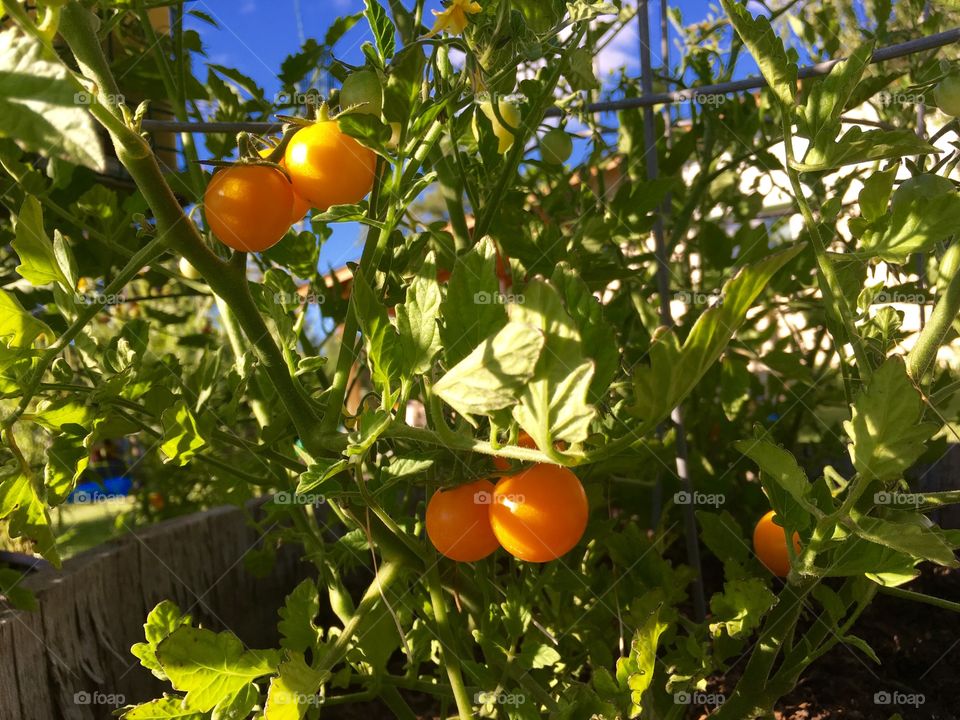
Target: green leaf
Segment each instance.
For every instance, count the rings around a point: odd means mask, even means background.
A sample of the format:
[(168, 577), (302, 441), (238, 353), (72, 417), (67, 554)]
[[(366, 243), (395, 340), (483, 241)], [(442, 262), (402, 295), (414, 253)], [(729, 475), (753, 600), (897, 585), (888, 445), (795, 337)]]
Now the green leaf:
[(960, 224), (960, 195), (949, 180), (931, 175), (921, 175), (906, 181), (893, 193), (892, 205), (888, 213), (885, 205), (875, 221), (863, 230), (861, 237), (862, 254), (892, 263), (905, 263), (911, 254), (931, 250), (937, 242), (953, 235)]
[(858, 649), (874, 662), (879, 665), (882, 664), (879, 658), (871, 646), (866, 641), (859, 637), (854, 635), (846, 635), (841, 638), (841, 643), (852, 646)]
[(7, 602), (15, 608), (33, 612), (37, 610), (38, 606), (37, 600), (32, 592), (20, 584), (25, 577), (23, 573), (17, 570), (0, 567), (0, 598)]
[(937, 429), (935, 424), (922, 422), (923, 404), (921, 396), (907, 375), (903, 359), (897, 355), (888, 359), (873, 375), (868, 385), (859, 395), (851, 409), (851, 419), (844, 422), (844, 428), (851, 441), (848, 449), (855, 468), (865, 479), (885, 481), (897, 478), (921, 456), (927, 442)]
[(846, 165), (864, 163), (916, 155), (928, 154), (937, 152), (936, 148), (908, 129), (863, 131), (860, 127), (851, 127), (835, 142), (828, 143), (823, 150), (811, 147), (802, 163), (793, 163), (792, 168), (802, 172), (816, 172), (835, 169)]
[(65, 236), (61, 233), (59, 229), (54, 229), (54, 241), (53, 243), (54, 253), (59, 269), (67, 280), (67, 284), (64, 289), (72, 291), (76, 288), (79, 278), (78, 268), (74, 254)]
[(0, 137), (11, 137), (25, 150), (49, 157), (58, 157), (100, 172), (106, 172), (105, 158), (93, 119), (86, 109), (91, 100), (91, 93), (78, 91), (65, 64), (49, 55), (38, 40), (14, 26), (0, 32), (0, 114), (4, 119)]
[(42, 490), (24, 474), (15, 473), (0, 478), (0, 520), (8, 520), (7, 531), (11, 537), (27, 539), (35, 545), (37, 551), (58, 568), (61, 563)]
[(20, 259), (20, 264), (16, 269), (18, 273), (34, 286), (42, 286), (57, 282), (68, 291), (72, 291), (73, 287), (60, 269), (53, 246), (44, 229), (42, 211), (40, 203), (35, 197), (27, 195), (15, 221), (15, 238), (11, 244)]
[(191, 624), (191, 617), (182, 613), (177, 605), (171, 601), (163, 600), (148, 615), (144, 628), (146, 642), (133, 645), (131, 649), (132, 654), (138, 658), (142, 666), (151, 671), (159, 680), (166, 681), (167, 677), (156, 655), (157, 646), (180, 626)]
[[(658, 604), (647, 616), (643, 622), (637, 629), (632, 640), (629, 657), (617, 660), (617, 679), (621, 686), (630, 689), (632, 708), (631, 717), (635, 717), (643, 711), (643, 694), (653, 681), (659, 639), (668, 626), (660, 617), (662, 606)], [(648, 598), (653, 599), (659, 596), (658, 591), (651, 591), (640, 602), (646, 606)]]
[(397, 307), (396, 312), (397, 326), (399, 331), (405, 370), (412, 374), (422, 374), (430, 369), (434, 358), (441, 348), (439, 330), (440, 308), (442, 297), (436, 277), (436, 266), (434, 253), (430, 252), (407, 289), (405, 302)]
[(860, 209), (861, 217), (868, 222), (874, 222), (886, 215), (888, 206), (893, 188), (893, 184), (899, 169), (899, 164), (896, 164), (887, 170), (873, 173), (863, 181), (863, 187), (860, 192), (858, 198)]
[[(800, 467), (792, 453), (765, 439), (737, 441), (734, 445), (739, 451), (752, 459), (760, 468), (763, 473), (787, 493), (799, 506), (813, 514), (816, 509), (810, 497), (811, 485), (804, 471)], [(771, 496), (772, 508), (794, 529), (804, 529), (809, 523), (809, 516), (803, 513), (794, 518), (786, 505), (778, 507)]]
[(120, 717), (124, 720), (203, 720), (204, 714), (191, 709), (184, 708), (181, 697), (176, 696), (167, 696), (134, 707), (124, 712)]
[[(700, 530), (701, 539), (708, 549), (727, 566), (734, 564), (744, 564), (750, 556), (750, 546), (735, 518), (727, 511), (716, 513), (697, 510), (696, 515)], [(725, 574), (731, 574), (725, 570)]]
[(804, 247), (797, 245), (773, 254), (761, 261), (743, 268), (722, 288), (722, 305), (712, 307), (699, 316), (681, 349), (673, 332), (666, 332), (652, 344), (649, 353), (650, 365), (638, 367), (634, 375), (635, 397), (629, 411), (643, 420), (642, 427), (635, 432), (642, 434), (656, 427), (692, 390), (723, 351), (744, 320), (747, 312), (773, 275), (802, 251)]
[(347, 466), (347, 460), (332, 458), (319, 458), (308, 466), (307, 471), (301, 475), (295, 492), (299, 495), (310, 493), (334, 476), (344, 470)]
[(544, 336), (540, 330), (519, 322), (509, 322), (504, 328), (481, 344), (437, 381), (433, 388), (433, 392), (473, 424), (475, 415), (488, 415), (513, 405), (518, 401), (522, 389), (532, 378), (544, 345)]
[(723, 593), (715, 593), (710, 601), (712, 620), (708, 627), (716, 638), (723, 632), (734, 638), (747, 638), (760, 626), (765, 614), (773, 607), (777, 600), (764, 581), (758, 578), (752, 577), (725, 582)]
[(301, 720), (314, 703), (308, 702), (320, 689), (324, 676), (308, 666), (301, 655), (288, 654), (285, 660), (280, 664), (279, 675), (271, 679), (265, 710), (265, 720)]
[(232, 698), (222, 700), (213, 710), (210, 720), (244, 720), (249, 717), (253, 709), (260, 702), (260, 693), (258, 687), (252, 682), (240, 689)]
[(281, 636), (280, 646), (288, 650), (302, 653), (309, 649), (314, 651), (320, 638), (320, 631), (315, 622), (320, 610), (318, 593), (316, 583), (310, 578), (303, 580), (286, 598), (284, 605), (279, 611), (280, 619), (278, 630)]
[(377, 0), (364, 0), (365, 7), (364, 15), (370, 26), (378, 50), (381, 58), (388, 59), (394, 55), (396, 47), (395, 29), (387, 13)]
[(193, 414), (187, 407), (182, 399), (178, 399), (175, 405), (164, 410), (161, 417), (163, 432), (163, 439), (160, 448), (166, 457), (166, 461), (182, 467), (189, 463), (201, 449), (206, 446), (206, 442), (201, 435), (198, 423)]
[(352, 297), (371, 366), (374, 384), (385, 395), (390, 394), (391, 380), (399, 374), (401, 348), (398, 333), (389, 320), (386, 310), (376, 297), (365, 277), (358, 273), (352, 284)]
[(61, 432), (46, 449), (47, 458), (44, 481), (47, 491), (47, 501), (49, 505), (54, 506), (64, 502), (89, 464), (89, 451), (85, 445), (82, 437)]
[(521, 667), (528, 669), (540, 669), (555, 666), (561, 659), (561, 655), (552, 645), (533, 639), (529, 636), (524, 641), (520, 653), (517, 658)]
[(591, 402), (598, 403), (607, 393), (620, 364), (620, 352), (617, 344), (616, 333), (604, 317), (604, 307), (570, 266), (565, 263), (560, 263), (552, 275), (551, 282), (558, 291), (568, 312), (576, 325), (580, 334), (584, 354), (594, 361), (595, 368), (590, 387), (589, 397)]
[(502, 328), (507, 323), (507, 313), (500, 294), (499, 280), (496, 274), (496, 249), (490, 238), (484, 238), (467, 253), (457, 257), (448, 285), (446, 296), (441, 304), (441, 314), (443, 321), (440, 332), (447, 365), (452, 366), (461, 361), (477, 347)]
[(277, 652), (264, 650), (248, 651), (236, 636), (228, 632), (217, 633), (182, 625), (159, 643), (155, 654), (174, 688), (187, 693), (184, 703), (186, 707), (204, 712), (210, 711), (223, 700), (232, 698), (249, 683), (260, 677), (273, 674), (281, 661)]
[(810, 149), (814, 147), (822, 150), (834, 142), (840, 130), (840, 116), (868, 66), (873, 52), (874, 43), (870, 41), (861, 45), (847, 58), (835, 64), (826, 77), (814, 83), (807, 100), (801, 111), (801, 116), (805, 121), (805, 134), (811, 141)]
[(792, 107), (796, 101), (797, 65), (788, 58), (782, 41), (776, 34), (767, 17), (761, 15), (754, 18), (745, 6), (734, 0), (721, 0), (721, 4), (728, 15), (733, 26), (756, 61), (764, 78), (781, 103), (788, 107)]
[(24, 310), (15, 296), (4, 291), (0, 290), (0, 339), (10, 338), (8, 346), (12, 348), (27, 348), (32, 346), (35, 341), (40, 335), (44, 335), (48, 338), (54, 338), (53, 333), (47, 325)]
[(893, 522), (874, 517), (863, 516), (856, 519), (851, 528), (856, 535), (870, 542), (887, 547), (916, 559), (927, 560), (948, 567), (956, 567), (960, 566), (955, 557), (953, 549), (937, 532), (919, 523)]
[(510, 320), (532, 326), (543, 332), (545, 345), (531, 380), (523, 389), (519, 404), (514, 408), (513, 416), (530, 435), (539, 448), (550, 448), (558, 439), (573, 444), (579, 443), (586, 439), (596, 409), (588, 403), (587, 396), (594, 372), (594, 363), (585, 357), (584, 349), (578, 328), (564, 307), (558, 292), (543, 279), (534, 279), (524, 288), (523, 301), (510, 306)]

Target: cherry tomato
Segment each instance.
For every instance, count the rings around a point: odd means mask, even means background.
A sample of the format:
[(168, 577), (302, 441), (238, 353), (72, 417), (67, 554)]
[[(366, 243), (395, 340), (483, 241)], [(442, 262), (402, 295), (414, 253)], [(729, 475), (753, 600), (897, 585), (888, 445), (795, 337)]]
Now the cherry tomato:
[[(521, 430), (518, 435), (517, 444), (521, 447), (532, 449), (536, 449), (537, 448), (536, 444), (531, 437), (526, 431)], [(511, 466), (509, 461), (505, 458), (501, 457), (493, 457), (493, 464), (496, 469), (500, 471), (505, 471), (509, 470)]]
[[(494, 132), (499, 141), (498, 152), (503, 155), (512, 147), (515, 137), (514, 133), (519, 129), (521, 122), (521, 115), (519, 106), (515, 101), (507, 99), (498, 99), (498, 108), (501, 116), (509, 127), (505, 127), (496, 116), (493, 108), (492, 101), (488, 100), (479, 103), (479, 108), (490, 121)], [(474, 136), (479, 139), (480, 132), (478, 123), (474, 118), (473, 125)]]
[(279, 170), (267, 166), (247, 165), (238, 165), (223, 169), (215, 173), (207, 187), (204, 197), (204, 209), (208, 225), (218, 239), (225, 244), (239, 251), (260, 252), (276, 244), (283, 236), (289, 227), (293, 204), (293, 190), (289, 181)]
[(946, 114), (956, 117), (960, 117), (960, 74), (954, 74), (946, 77), (937, 85), (934, 91), (934, 96), (937, 106)]
[(202, 277), (200, 272), (185, 258), (181, 258), (178, 265), (180, 274), (186, 278), (192, 280), (198, 280)]
[(166, 504), (164, 496), (158, 492), (150, 492), (148, 495), (148, 502), (151, 508), (157, 511), (163, 510)]
[[(294, 191), (293, 194), (293, 206), (290, 224), (292, 225), (298, 223), (307, 213), (311, 207), (310, 203)], [(266, 148), (259, 151), (260, 157), (267, 158), (271, 153), (273, 148)], [(277, 164), (281, 167), (285, 169), (285, 165), (282, 156)]]
[(499, 544), (491, 529), (488, 510), (494, 491), (494, 485), (486, 480), (479, 480), (450, 490), (438, 490), (428, 502), (425, 520), (427, 535), (438, 552), (451, 559), (461, 562), (473, 562), (483, 559), (495, 551)]
[(553, 128), (541, 137), (540, 142), (540, 151), (543, 162), (553, 165), (562, 165), (571, 156), (573, 149), (572, 141), (569, 135), (563, 130), (559, 128)]
[[(774, 523), (775, 513), (772, 509), (761, 518), (754, 529), (753, 538), (754, 550), (759, 560), (774, 574), (780, 577), (786, 577), (790, 570), (790, 560), (784, 528)], [(795, 553), (799, 553), (801, 548), (798, 534), (795, 532), (793, 536), (793, 542)]]
[(546, 562), (560, 557), (576, 546), (585, 531), (589, 511), (587, 498), (580, 480), (569, 469), (547, 464), (536, 464), (514, 475), (504, 477), (497, 483), (489, 509), (491, 527), (500, 544), (516, 558), (531, 562)]
[(343, 132), (335, 119), (317, 122), (298, 131), (290, 141), (286, 149), (284, 160), (295, 190), (314, 207), (324, 211), (333, 205), (358, 203), (372, 190), (376, 165), (376, 157), (374, 153)]
[(379, 117), (382, 111), (383, 101), (383, 90), (376, 72), (369, 70), (361, 70), (351, 74), (344, 82), (340, 94), (340, 105), (342, 110), (356, 113), (369, 114)]

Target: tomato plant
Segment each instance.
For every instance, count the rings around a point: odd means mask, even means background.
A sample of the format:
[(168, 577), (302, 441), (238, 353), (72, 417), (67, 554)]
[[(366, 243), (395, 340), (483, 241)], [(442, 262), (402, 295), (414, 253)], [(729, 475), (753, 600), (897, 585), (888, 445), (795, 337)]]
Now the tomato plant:
[[(155, 28), (151, 3), (41, 3), (37, 12), (4, 0), (0, 135), (0, 233), (0, 534), (59, 564), (61, 529), (53, 514), (90, 475), (90, 449), (122, 442), (141, 500), (120, 524), (131, 526), (227, 503), (262, 502), (249, 565), (266, 573), (279, 546), (291, 548), (313, 571), (279, 606), (275, 647), (248, 648), (230, 632), (215, 633), (166, 601), (151, 612), (134, 654), (167, 690), (116, 710), (121, 717), (313, 719), (338, 705), (380, 703), (395, 715), (521, 718), (676, 718), (701, 712), (680, 699), (707, 689), (721, 697), (707, 711), (721, 720), (772, 716), (840, 646), (869, 658), (880, 655), (856, 623), (878, 594), (954, 610), (955, 601), (918, 590), (924, 580), (955, 572), (960, 539), (941, 510), (960, 503), (957, 486), (929, 482), (960, 419), (954, 358), (960, 301), (956, 120), (918, 111), (925, 99), (956, 116), (954, 76), (943, 48), (959, 18), (949, 4), (929, 4), (920, 29), (913, 4), (787, 3), (775, 8), (722, 0), (722, 14), (671, 29), (671, 56), (640, 60), (645, 72), (597, 73), (636, 39), (638, 4), (589, 0), (459, 0), (409, 3), (370, 1), (288, 53), (269, 92), (243, 69), (211, 62), (203, 33), (216, 31), (202, 9), (167, 3), (173, 21)], [(352, 234), (356, 251), (330, 268), (331, 238)]]
[(956, 117), (960, 117), (960, 75), (952, 74), (940, 81), (935, 88), (934, 93), (935, 101), (937, 105), (944, 113)]

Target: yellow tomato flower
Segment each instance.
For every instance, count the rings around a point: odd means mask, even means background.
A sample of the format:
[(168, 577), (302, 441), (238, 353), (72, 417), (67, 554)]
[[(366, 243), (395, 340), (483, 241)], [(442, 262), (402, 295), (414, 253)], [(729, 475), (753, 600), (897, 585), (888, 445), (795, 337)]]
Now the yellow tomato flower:
[(474, 0), (452, 0), (451, 5), (441, 12), (434, 10), (432, 11), (436, 18), (433, 28), (425, 37), (432, 37), (444, 30), (452, 35), (461, 34), (468, 25), (467, 15), (478, 14), (482, 9), (480, 4)]

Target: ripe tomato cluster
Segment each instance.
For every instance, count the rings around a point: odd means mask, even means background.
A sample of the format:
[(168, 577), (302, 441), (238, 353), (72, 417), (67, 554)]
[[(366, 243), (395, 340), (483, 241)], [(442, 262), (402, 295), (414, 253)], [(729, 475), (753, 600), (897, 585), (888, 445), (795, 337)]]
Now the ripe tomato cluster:
[[(784, 528), (774, 522), (777, 517), (773, 509), (761, 517), (754, 529), (753, 538), (754, 551), (761, 563), (774, 574), (780, 577), (786, 577), (790, 570), (790, 557)], [(792, 540), (795, 554), (800, 552), (801, 547), (798, 533), (794, 532)]]
[[(342, 132), (336, 120), (324, 119), (298, 130), (290, 140), (277, 167), (240, 163), (215, 172), (205, 192), (204, 205), (208, 226), (220, 241), (238, 251), (261, 252), (276, 244), (291, 225), (299, 221), (311, 207), (324, 211), (333, 205), (357, 203), (371, 191), (374, 179), (376, 160), (373, 152)], [(271, 152), (265, 149), (260, 156), (268, 156)]]
[[(525, 468), (515, 474), (503, 476), (495, 485), (488, 480), (483, 479), (448, 490), (438, 490), (428, 502), (426, 514), (426, 532), (434, 547), (443, 555), (459, 562), (473, 562), (485, 558), (501, 546), (518, 559), (530, 562), (547, 562), (559, 558), (576, 546), (586, 529), (589, 507), (584, 489), (579, 479), (568, 468), (540, 463)], [(526, 447), (536, 447), (527, 435)]]

